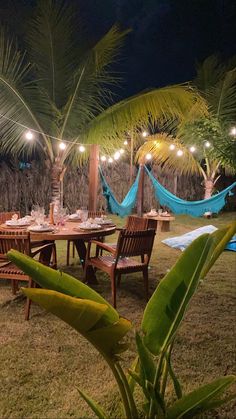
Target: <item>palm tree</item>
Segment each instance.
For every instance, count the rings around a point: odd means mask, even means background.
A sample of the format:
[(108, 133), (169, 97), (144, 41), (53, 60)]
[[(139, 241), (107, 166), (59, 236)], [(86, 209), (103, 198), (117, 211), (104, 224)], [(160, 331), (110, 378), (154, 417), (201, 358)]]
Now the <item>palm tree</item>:
[[(222, 168), (230, 172), (235, 171), (236, 158), (236, 143), (234, 139), (229, 136), (230, 128), (236, 120), (236, 70), (233, 58), (226, 65), (222, 65), (214, 55), (206, 59), (198, 69), (196, 78), (194, 82), (195, 86), (208, 104), (209, 111), (209, 115), (193, 121), (188, 121), (187, 117), (178, 127), (175, 136), (164, 133), (149, 137), (147, 142), (142, 146), (138, 152), (138, 158), (148, 153), (152, 153), (154, 159), (165, 167), (167, 167), (177, 173), (184, 174), (196, 173), (203, 177), (204, 191), (204, 199), (211, 197), (216, 183), (220, 176), (220, 171)], [(177, 155), (176, 150), (181, 150)]]
[[(189, 108), (197, 103), (198, 115), (207, 112), (205, 103), (195, 90), (186, 85), (177, 85), (143, 92), (115, 104), (112, 89), (120, 81), (111, 66), (118, 56), (127, 31), (121, 32), (115, 25), (92, 47), (83, 42), (76, 42), (77, 27), (74, 21), (72, 10), (61, 1), (48, 0), (50, 1), (39, 0), (35, 15), (28, 27), (25, 43), (27, 52), (22, 53), (13, 39), (2, 29), (0, 39), (0, 124), (1, 136), (0, 151), (18, 155), (22, 153), (32, 153), (34, 149), (44, 157), (51, 168), (52, 190), (52, 200), (59, 199), (60, 183), (68, 163), (72, 161), (78, 164), (81, 159), (81, 154), (78, 149), (79, 144), (101, 144), (104, 150), (109, 151), (123, 143), (124, 133), (131, 129), (144, 126), (149, 122), (154, 123), (168, 119), (176, 119), (181, 120)], [(36, 136), (36, 141), (28, 143), (24, 136), (26, 127), (30, 127)], [(67, 145), (62, 151), (58, 146), (62, 141)]]

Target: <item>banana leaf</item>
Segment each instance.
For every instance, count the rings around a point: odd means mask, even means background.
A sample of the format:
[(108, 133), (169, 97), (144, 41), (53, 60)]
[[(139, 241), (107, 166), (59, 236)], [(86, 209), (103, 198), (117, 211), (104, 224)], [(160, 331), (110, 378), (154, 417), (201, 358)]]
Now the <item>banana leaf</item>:
[(208, 233), (196, 239), (185, 251), (168, 274), (162, 280), (149, 301), (145, 310), (142, 322), (142, 329), (144, 333), (144, 343), (152, 354), (157, 355), (164, 351), (171, 342), (183, 318), (184, 314), (200, 280), (200, 276), (207, 258), (213, 240)]
[(113, 323), (119, 320), (119, 316), (116, 310), (99, 294), (84, 283), (65, 273), (50, 268), (15, 250), (10, 250), (7, 255), (9, 259), (23, 271), (31, 277), (39, 285), (43, 288), (54, 290), (67, 295), (84, 299), (91, 300), (98, 303), (107, 305), (107, 309), (102, 319), (104, 325), (107, 324)]
[(216, 405), (212, 404), (212, 399), (222, 394), (228, 386), (235, 382), (236, 378), (235, 376), (226, 376), (217, 379), (210, 384), (204, 385), (183, 397), (175, 402), (167, 411), (166, 419), (168, 419), (191, 418), (198, 414), (202, 413), (204, 411), (208, 410), (213, 407), (220, 405), (218, 399)]
[(216, 260), (218, 258), (225, 248), (225, 247), (230, 240), (236, 233), (236, 222), (235, 222), (230, 225), (224, 228), (219, 229), (217, 230), (213, 233), (211, 235), (213, 239), (212, 247), (211, 247), (208, 260), (204, 267), (202, 272), (201, 277), (204, 278)]
[(126, 334), (131, 327), (131, 322), (121, 317), (116, 323), (104, 328), (100, 327), (96, 330), (96, 324), (101, 324), (99, 321), (108, 309), (107, 305), (94, 302), (90, 300), (74, 298), (53, 290), (26, 288), (22, 288), (24, 294), (33, 301), (39, 304), (39, 305), (55, 315), (75, 329), (94, 345), (100, 353), (106, 357), (113, 358), (116, 353), (116, 348), (120, 352), (119, 342)]

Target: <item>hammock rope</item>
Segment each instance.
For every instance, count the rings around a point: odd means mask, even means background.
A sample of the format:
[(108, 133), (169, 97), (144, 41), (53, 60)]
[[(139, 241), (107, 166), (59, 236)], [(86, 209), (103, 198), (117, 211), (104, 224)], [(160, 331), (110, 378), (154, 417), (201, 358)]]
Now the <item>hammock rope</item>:
[(138, 188), (140, 173), (140, 168), (139, 170), (136, 178), (133, 184), (122, 202), (120, 203), (115, 199), (114, 195), (105, 179), (105, 178), (102, 171), (100, 167), (99, 166), (99, 170), (102, 187), (103, 192), (103, 196), (105, 196), (107, 203), (107, 209), (110, 213), (119, 215), (120, 217), (124, 217), (131, 214), (134, 207), (136, 203)]
[(151, 180), (154, 190), (155, 198), (159, 201), (160, 205), (169, 207), (173, 213), (178, 214), (187, 214), (196, 217), (202, 216), (206, 212), (217, 213), (223, 208), (226, 203), (226, 199), (227, 195), (234, 195), (231, 191), (236, 185), (236, 181), (231, 185), (217, 194), (208, 199), (201, 200), (197, 201), (187, 201), (179, 198), (170, 192), (161, 185), (145, 165), (145, 170), (147, 174)]

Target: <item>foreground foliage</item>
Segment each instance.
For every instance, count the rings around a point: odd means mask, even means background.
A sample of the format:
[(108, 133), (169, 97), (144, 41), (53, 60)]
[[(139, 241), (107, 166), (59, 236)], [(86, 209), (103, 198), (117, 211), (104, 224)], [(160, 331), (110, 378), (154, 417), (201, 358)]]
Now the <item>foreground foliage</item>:
[[(195, 240), (181, 256), (173, 268), (160, 283), (146, 307), (142, 322), (142, 335), (136, 334), (136, 340), (138, 356), (129, 373), (129, 380), (121, 368), (119, 354), (126, 350), (127, 344), (119, 341), (125, 336), (132, 326), (129, 321), (119, 316), (116, 310), (105, 301), (101, 296), (81, 282), (66, 274), (54, 271), (14, 251), (9, 252), (9, 258), (27, 273), (33, 277), (36, 282), (47, 289), (24, 289), (25, 294), (45, 308), (55, 314), (73, 327), (89, 340), (104, 357), (111, 369), (118, 384), (127, 418), (136, 418), (138, 414), (133, 395), (134, 386), (135, 382), (142, 388), (145, 399), (143, 410), (147, 418), (171, 418), (192, 417), (200, 413), (219, 406), (231, 398), (222, 398), (223, 391), (236, 380), (234, 376), (224, 376), (185, 395), (171, 365), (171, 354), (176, 333), (183, 319), (185, 312), (201, 278), (205, 276), (223, 250), (226, 244), (236, 230), (236, 224), (229, 227), (218, 230), (211, 235), (204, 235)], [(80, 393), (94, 411), (98, 417), (103, 418), (108, 417), (98, 405), (80, 390)], [(172, 405), (166, 396), (166, 387), (168, 378), (172, 381), (176, 398)]]

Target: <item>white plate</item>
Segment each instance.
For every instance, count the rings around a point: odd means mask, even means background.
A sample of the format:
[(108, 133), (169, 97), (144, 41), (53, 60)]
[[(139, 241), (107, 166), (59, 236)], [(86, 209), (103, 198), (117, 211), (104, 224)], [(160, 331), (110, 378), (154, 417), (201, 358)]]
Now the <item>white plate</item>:
[(30, 222), (27, 223), (13, 222), (10, 220), (8, 221), (6, 221), (5, 224), (6, 226), (14, 228), (21, 228), (30, 226)]
[(54, 231), (54, 227), (50, 226), (40, 227), (42, 226), (32, 226), (28, 228), (29, 231), (36, 232), (50, 232)]
[(97, 230), (102, 228), (102, 226), (97, 224), (92, 224), (89, 226), (84, 225), (81, 223), (79, 227), (79, 229), (86, 230)]

